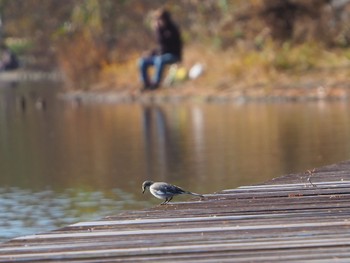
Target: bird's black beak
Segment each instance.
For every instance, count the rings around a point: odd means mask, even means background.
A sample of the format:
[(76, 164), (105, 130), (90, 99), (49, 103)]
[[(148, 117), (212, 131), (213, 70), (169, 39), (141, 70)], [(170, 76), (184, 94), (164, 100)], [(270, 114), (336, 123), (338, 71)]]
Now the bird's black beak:
[(144, 195), (145, 190), (144, 188), (142, 192)]

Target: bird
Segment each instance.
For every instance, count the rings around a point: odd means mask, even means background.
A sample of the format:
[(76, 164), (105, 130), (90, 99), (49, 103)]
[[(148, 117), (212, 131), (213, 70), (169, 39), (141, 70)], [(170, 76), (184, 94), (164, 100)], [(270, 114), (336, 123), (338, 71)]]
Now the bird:
[(152, 195), (159, 199), (165, 199), (165, 201), (160, 205), (166, 204), (170, 202), (174, 196), (184, 194), (192, 195), (197, 196), (204, 198), (204, 196), (199, 194), (190, 192), (183, 189), (177, 186), (163, 182), (144, 181), (142, 185), (142, 193), (143, 193), (148, 189), (149, 189)]

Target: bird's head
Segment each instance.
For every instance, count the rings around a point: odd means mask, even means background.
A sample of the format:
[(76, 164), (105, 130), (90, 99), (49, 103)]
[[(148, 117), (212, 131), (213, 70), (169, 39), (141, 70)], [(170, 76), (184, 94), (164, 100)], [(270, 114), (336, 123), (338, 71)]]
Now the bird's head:
[(151, 181), (145, 181), (144, 183), (143, 181), (142, 188), (142, 193), (144, 193), (146, 189), (147, 189), (154, 183)]

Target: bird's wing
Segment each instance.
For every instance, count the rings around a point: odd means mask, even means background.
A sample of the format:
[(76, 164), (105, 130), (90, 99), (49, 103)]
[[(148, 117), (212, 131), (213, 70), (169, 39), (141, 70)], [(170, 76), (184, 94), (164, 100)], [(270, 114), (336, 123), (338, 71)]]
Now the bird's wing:
[(181, 194), (187, 192), (181, 188), (177, 186), (165, 183), (162, 183), (162, 190), (164, 190), (164, 192), (171, 194)]

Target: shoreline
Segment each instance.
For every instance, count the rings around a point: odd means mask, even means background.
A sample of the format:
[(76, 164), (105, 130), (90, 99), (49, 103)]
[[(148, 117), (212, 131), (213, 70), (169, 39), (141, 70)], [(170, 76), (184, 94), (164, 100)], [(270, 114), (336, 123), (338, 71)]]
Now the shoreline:
[[(126, 88), (119, 88), (114, 85), (109, 85), (104, 88), (97, 88), (93, 86), (90, 90), (63, 90), (57, 97), (66, 101), (78, 104), (86, 104), (103, 103), (110, 104), (143, 103), (149, 104), (156, 103), (229, 103), (237, 104), (254, 103), (275, 103), (306, 102), (333, 101), (348, 101), (350, 98), (350, 85), (346, 82), (344, 78), (335, 80), (328, 76), (323, 76), (326, 78), (318, 78), (314, 77), (310, 81), (310, 76), (296, 80), (291, 76), (281, 81), (277, 81), (273, 84), (262, 83), (250, 85), (247, 83), (237, 82), (236, 84), (212, 87), (206, 87), (200, 83), (206, 79), (199, 79), (199, 82), (189, 80), (176, 83), (170, 86), (163, 86), (156, 90), (141, 92), (140, 89), (130, 86)], [(0, 73), (0, 83), (29, 82), (46, 81), (61, 82), (64, 88), (64, 79), (62, 75), (56, 71), (49, 72), (24, 70), (5, 72)]]
[(245, 90), (230, 90), (226, 91), (204, 90), (199, 90), (194, 88), (180, 87), (167, 87), (154, 91), (141, 92), (137, 90), (132, 91), (128, 90), (120, 91), (112, 90), (98, 91), (70, 91), (58, 94), (60, 98), (69, 102), (80, 104), (102, 103), (111, 104), (140, 103), (182, 103), (186, 102), (201, 103), (232, 103), (236, 104), (255, 103), (274, 103), (297, 102), (339, 101), (345, 101), (349, 100), (350, 94), (350, 88), (327, 88), (320, 86), (315, 88), (273, 88), (269, 90), (262, 88), (253, 88)]

